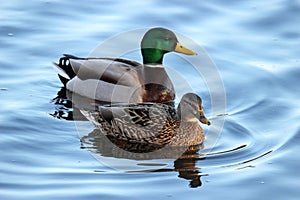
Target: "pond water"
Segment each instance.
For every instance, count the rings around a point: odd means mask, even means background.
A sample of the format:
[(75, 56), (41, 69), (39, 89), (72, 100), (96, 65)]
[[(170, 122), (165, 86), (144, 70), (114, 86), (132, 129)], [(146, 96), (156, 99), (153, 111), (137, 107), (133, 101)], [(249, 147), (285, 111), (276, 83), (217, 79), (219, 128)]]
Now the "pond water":
[[(300, 150), (300, 103), (300, 78), (300, 30), (298, 25), (300, 21), (300, 0), (285, 1), (280, 0), (266, 1), (238, 1), (231, 4), (220, 0), (191, 2), (177, 1), (120, 1), (90, 0), (79, 2), (68, 0), (35, 0), (29, 1), (16, 0), (2, 2), (0, 6), (0, 135), (0, 199), (172, 199), (300, 199), (300, 158), (297, 154)], [(124, 158), (119, 154), (86, 146), (80, 141), (81, 137), (78, 133), (81, 126), (91, 128), (87, 134), (93, 131), (91, 124), (81, 119), (73, 119), (75, 111), (69, 101), (64, 100), (62, 86), (52, 67), (52, 61), (57, 61), (64, 52), (83, 57), (89, 55), (95, 47), (115, 35), (136, 29), (143, 29), (158, 26), (168, 28), (191, 39), (205, 50), (221, 81), (209, 91), (210, 85), (203, 81), (209, 77), (200, 77), (180, 66), (186, 63), (175, 54), (165, 56), (165, 65), (182, 74), (189, 83), (194, 92), (202, 97), (207, 116), (213, 122), (211, 127), (203, 126), (208, 138), (203, 147), (176, 159), (167, 158), (151, 159)], [(224, 110), (213, 110), (212, 96), (224, 89), (226, 98)], [(209, 133), (220, 118), (224, 122), (213, 145), (208, 149), (210, 138)], [(139, 52), (135, 51), (126, 56), (141, 61)], [(128, 170), (129, 166), (139, 167), (137, 171)], [(117, 163), (115, 168), (108, 163)]]

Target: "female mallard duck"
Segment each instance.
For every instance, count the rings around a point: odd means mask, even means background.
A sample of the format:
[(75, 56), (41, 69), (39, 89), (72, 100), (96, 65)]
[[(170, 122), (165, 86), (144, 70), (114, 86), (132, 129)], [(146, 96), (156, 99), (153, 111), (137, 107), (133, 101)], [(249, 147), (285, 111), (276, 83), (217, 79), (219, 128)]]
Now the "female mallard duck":
[(88, 112), (82, 111), (85, 116), (91, 121), (107, 136), (120, 140), (144, 144), (164, 145), (169, 144), (173, 146), (186, 146), (197, 145), (203, 142), (205, 137), (203, 130), (199, 124), (199, 121), (210, 126), (209, 120), (204, 115), (201, 98), (195, 94), (191, 93), (187, 93), (182, 98), (176, 111), (171, 105), (161, 103), (147, 104), (124, 105), (123, 107), (119, 105), (117, 107), (107, 106), (99, 106), (99, 110), (95, 112)]
[(60, 59), (58, 64), (55, 63), (55, 69), (58, 73), (61, 80), (65, 85), (67, 89), (80, 95), (101, 101), (110, 102), (138, 103), (147, 102), (165, 102), (174, 100), (175, 94), (173, 85), (162, 64), (164, 55), (169, 52), (177, 52), (189, 55), (195, 55), (195, 52), (184, 47), (179, 43), (175, 35), (172, 31), (162, 28), (153, 28), (146, 32), (141, 42), (141, 51), (143, 59), (143, 64), (134, 61), (118, 58), (80, 58), (70, 55), (65, 55)]

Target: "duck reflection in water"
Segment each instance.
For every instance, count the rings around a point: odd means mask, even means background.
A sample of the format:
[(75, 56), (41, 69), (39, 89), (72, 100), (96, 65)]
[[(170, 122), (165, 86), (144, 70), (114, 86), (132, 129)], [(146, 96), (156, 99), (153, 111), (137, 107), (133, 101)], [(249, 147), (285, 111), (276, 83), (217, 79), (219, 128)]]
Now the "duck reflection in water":
[[(210, 123), (204, 115), (201, 99), (196, 94), (190, 93), (184, 95), (179, 104), (177, 109), (174, 108), (174, 102), (162, 103), (122, 104), (99, 104), (78, 95), (67, 92), (67, 96), (63, 96), (65, 91), (61, 91), (53, 101), (57, 105), (57, 109), (52, 116), (69, 120), (82, 120), (87, 119), (95, 125), (96, 129), (87, 135), (81, 138), (83, 146), (92, 153), (107, 157), (122, 158), (137, 160), (170, 159), (175, 159), (173, 169), (160, 169), (156, 171), (176, 171), (180, 174), (178, 177), (190, 180), (190, 187), (201, 187), (200, 170), (195, 166), (200, 159), (205, 159), (198, 152), (203, 148), (204, 132), (200, 126), (199, 122), (209, 125)], [(78, 115), (71, 112), (76, 110), (81, 111)], [(73, 107), (70, 113), (70, 100)], [(70, 117), (64, 117), (65, 113)]]
[(189, 185), (193, 188), (199, 187), (202, 185), (201, 178), (201, 172), (199, 167), (197, 167), (197, 162), (206, 158), (198, 152), (205, 146), (203, 144), (197, 145), (193, 145), (188, 147), (178, 146), (172, 146), (164, 147), (159, 145), (134, 143), (117, 139), (118, 138), (108, 137), (101, 133), (99, 129), (94, 129), (91, 133), (81, 139), (82, 144), (82, 148), (89, 150), (92, 154), (107, 157), (144, 161), (158, 159), (175, 159), (174, 161), (173, 168), (161, 168), (150, 171), (157, 172), (178, 172), (178, 177), (185, 179), (190, 181)]

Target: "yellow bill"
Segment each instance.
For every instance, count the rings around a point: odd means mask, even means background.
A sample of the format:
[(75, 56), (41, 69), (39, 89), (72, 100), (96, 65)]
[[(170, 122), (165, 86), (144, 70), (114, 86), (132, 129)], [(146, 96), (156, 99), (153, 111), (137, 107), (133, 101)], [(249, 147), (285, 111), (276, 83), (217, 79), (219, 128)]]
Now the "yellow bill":
[(177, 43), (174, 51), (180, 53), (188, 55), (196, 55), (197, 53), (183, 46), (178, 42)]

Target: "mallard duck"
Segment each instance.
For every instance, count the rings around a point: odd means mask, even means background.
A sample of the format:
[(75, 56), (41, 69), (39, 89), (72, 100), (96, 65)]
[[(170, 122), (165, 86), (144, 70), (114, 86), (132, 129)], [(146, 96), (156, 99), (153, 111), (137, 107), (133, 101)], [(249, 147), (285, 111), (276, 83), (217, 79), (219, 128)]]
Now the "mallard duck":
[(167, 29), (161, 28), (152, 28), (146, 32), (141, 41), (141, 52), (143, 59), (143, 64), (133, 61), (120, 58), (80, 58), (75, 56), (64, 54), (64, 57), (60, 58), (59, 63), (54, 63), (55, 69), (58, 73), (60, 79), (68, 90), (89, 98), (101, 101), (108, 102), (140, 103), (145, 102), (165, 102), (174, 100), (175, 96), (174, 88), (172, 83), (162, 64), (164, 55), (169, 52), (176, 52), (188, 55), (195, 55), (195, 52), (181, 45), (173, 32)]
[(186, 146), (197, 145), (203, 142), (205, 137), (203, 130), (199, 124), (199, 121), (210, 126), (209, 120), (205, 117), (202, 105), (202, 101), (200, 97), (193, 93), (187, 93), (182, 98), (176, 111), (172, 105), (163, 103), (153, 103), (129, 105), (107, 106), (99, 106), (97, 111), (89, 112), (82, 111), (85, 116), (97, 126), (101, 131), (101, 132), (110, 137), (129, 142), (149, 144), (160, 145), (164, 145), (168, 144), (176, 146)]

